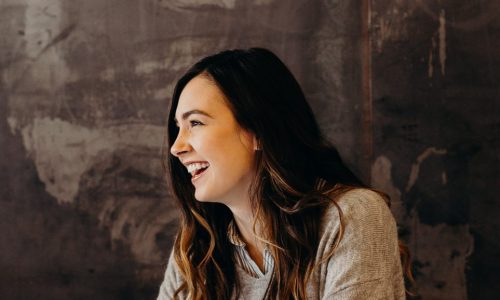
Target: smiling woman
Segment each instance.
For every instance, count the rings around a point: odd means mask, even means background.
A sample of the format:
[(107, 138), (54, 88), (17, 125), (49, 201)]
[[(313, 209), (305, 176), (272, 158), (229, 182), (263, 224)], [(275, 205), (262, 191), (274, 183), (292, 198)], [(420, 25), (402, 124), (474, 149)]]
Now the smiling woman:
[(227, 104), (224, 95), (214, 82), (207, 75), (203, 74), (197, 76), (190, 81), (181, 92), (177, 106), (176, 115), (182, 116), (181, 121), (177, 121), (178, 127), (177, 138), (171, 148), (171, 154), (178, 158), (192, 176), (191, 181), (195, 188), (195, 197), (198, 201), (217, 202), (232, 206), (251, 202), (247, 199), (242, 201), (241, 197), (248, 194), (251, 181), (255, 176), (254, 171), (254, 150), (256, 141), (254, 136), (239, 126)]
[(180, 207), (181, 222), (159, 293), (159, 299), (405, 299), (405, 292), (402, 264), (410, 280), (408, 252), (398, 240), (396, 223), (387, 204), (388, 196), (364, 185), (343, 163), (335, 147), (325, 140), (298, 83), (283, 63), (270, 51), (258, 48), (225, 51), (203, 59), (194, 65), (177, 83), (172, 100), (168, 123), (169, 152), (166, 156), (171, 186)]

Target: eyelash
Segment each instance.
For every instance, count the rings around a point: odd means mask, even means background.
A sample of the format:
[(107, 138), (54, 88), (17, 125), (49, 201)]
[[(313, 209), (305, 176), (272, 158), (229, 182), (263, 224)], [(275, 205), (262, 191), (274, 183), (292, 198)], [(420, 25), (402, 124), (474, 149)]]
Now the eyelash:
[[(191, 128), (193, 127), (205, 125), (203, 123), (197, 120), (192, 120), (190, 121), (189, 122)], [(179, 129), (180, 127), (178, 123), (176, 123), (175, 126)]]
[(192, 120), (188, 122), (190, 123), (189, 124), (191, 128), (198, 126), (200, 126), (204, 125), (203, 123), (197, 120)]
[(189, 122), (191, 126), (192, 127), (204, 125), (203, 123), (197, 120), (192, 120)]

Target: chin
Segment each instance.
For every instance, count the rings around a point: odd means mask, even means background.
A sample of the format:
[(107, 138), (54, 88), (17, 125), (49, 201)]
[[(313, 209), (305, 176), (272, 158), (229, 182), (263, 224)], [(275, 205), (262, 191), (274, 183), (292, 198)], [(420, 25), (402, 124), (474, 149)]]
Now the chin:
[(199, 193), (195, 192), (195, 198), (198, 202), (211, 203), (222, 203), (220, 200), (220, 198), (206, 193)]
[(196, 200), (200, 202), (215, 202), (212, 197), (207, 197), (207, 195), (203, 193), (200, 193), (195, 191), (195, 193), (194, 195)]

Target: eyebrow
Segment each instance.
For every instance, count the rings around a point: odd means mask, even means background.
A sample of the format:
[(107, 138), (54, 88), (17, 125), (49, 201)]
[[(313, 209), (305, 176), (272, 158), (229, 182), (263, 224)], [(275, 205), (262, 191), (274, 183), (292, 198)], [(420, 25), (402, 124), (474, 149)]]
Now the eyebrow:
[[(201, 110), (195, 109), (186, 112), (182, 114), (182, 120), (186, 120), (190, 115), (196, 114), (200, 114), (208, 117), (213, 119), (213, 117), (209, 114), (208, 113)], [(177, 125), (178, 121), (177, 118), (174, 117), (174, 121)]]

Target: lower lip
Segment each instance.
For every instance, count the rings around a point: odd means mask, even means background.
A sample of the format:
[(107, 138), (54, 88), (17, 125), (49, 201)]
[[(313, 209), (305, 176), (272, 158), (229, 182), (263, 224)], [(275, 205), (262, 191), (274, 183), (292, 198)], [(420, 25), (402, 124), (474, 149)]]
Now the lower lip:
[(194, 176), (193, 176), (191, 180), (193, 184), (197, 181), (198, 181), (198, 179), (204, 175), (208, 169), (208, 168), (206, 169), (201, 173)]

